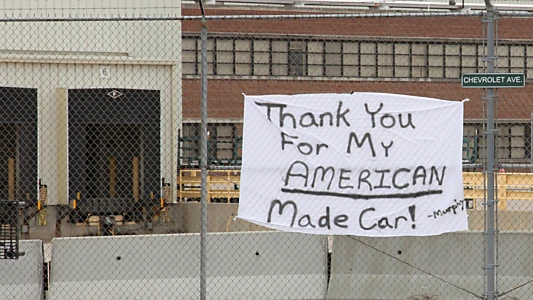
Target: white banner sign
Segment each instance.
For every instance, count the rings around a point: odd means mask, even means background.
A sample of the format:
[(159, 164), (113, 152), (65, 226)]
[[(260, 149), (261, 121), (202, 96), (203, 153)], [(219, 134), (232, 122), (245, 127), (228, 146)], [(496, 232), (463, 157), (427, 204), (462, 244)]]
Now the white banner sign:
[(252, 96), (245, 96), (243, 154), (238, 218), (274, 229), (308, 233), (371, 236), (422, 236), (469, 229), (464, 198), (462, 176), (462, 149), (463, 103), (426, 98), (389, 94), (355, 93), (351, 94), (328, 94)]

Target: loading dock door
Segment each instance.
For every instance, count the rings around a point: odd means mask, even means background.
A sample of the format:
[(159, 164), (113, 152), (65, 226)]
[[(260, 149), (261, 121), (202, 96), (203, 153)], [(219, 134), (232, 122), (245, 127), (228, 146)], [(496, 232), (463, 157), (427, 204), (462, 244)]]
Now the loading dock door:
[(123, 214), (127, 216), (137, 214), (144, 204), (158, 201), (160, 194), (160, 99), (159, 91), (145, 90), (102, 89), (76, 89), (68, 91), (69, 109), (69, 198), (74, 199), (79, 196), (78, 206), (81, 216), (98, 215)]
[(37, 174), (37, 90), (25, 88), (0, 87), (0, 195), (0, 199), (5, 200), (15, 200), (27, 202), (30, 205), (35, 204), (37, 199), (37, 185), (38, 181)]

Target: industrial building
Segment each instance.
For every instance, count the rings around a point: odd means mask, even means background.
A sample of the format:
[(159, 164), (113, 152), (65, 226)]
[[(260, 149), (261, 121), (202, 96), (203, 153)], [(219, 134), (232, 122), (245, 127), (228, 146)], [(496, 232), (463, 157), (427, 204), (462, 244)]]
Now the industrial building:
[[(83, 2), (76, 5), (62, 1), (48, 1), (37, 7), (31, 2), (7, 1), (0, 10), (0, 17), (7, 20), (0, 25), (3, 36), (0, 53), (0, 102), (2, 106), (0, 133), (2, 137), (1, 180), (0, 194), (3, 199), (24, 201), (22, 229), (23, 236), (48, 240), (55, 236), (81, 234), (74, 224), (86, 222), (91, 216), (121, 216), (123, 222), (140, 222), (153, 207), (160, 207), (163, 187), (176, 186), (176, 164), (179, 123), (172, 120), (181, 120), (180, 31), (180, 1), (161, 1), (122, 5), (115, 3), (93, 5)], [(164, 15), (175, 20), (117, 21), (125, 16), (150, 17)], [(167, 201), (172, 202), (170, 194), (166, 194)]]
[[(22, 224), (23, 237), (48, 240), (54, 237), (96, 234), (128, 234), (127, 227), (142, 228), (141, 232), (197, 232), (199, 227), (199, 183), (201, 63), (200, 46), (200, 18), (200, 10), (197, 3), (162, 0), (145, 6), (108, 4), (100, 6), (75, 6), (58, 1), (42, 7), (25, 7), (14, 0), (0, 10), (5, 21), (0, 27), (6, 33), (0, 53), (0, 100), (5, 108), (1, 113), (2, 163), (0, 194), (3, 198), (25, 202)], [(470, 99), (465, 105), (463, 162), (476, 165), (485, 159), (483, 136), (484, 112), (482, 90), (461, 88), (461, 74), (484, 72), (485, 47), (483, 38), (482, 1), (410, 1), (206, 1), (205, 6), (208, 34), (208, 114), (210, 182), (210, 231), (249, 230), (255, 226), (235, 219), (239, 198), (239, 169), (242, 151), (243, 95), (371, 92), (392, 93), (459, 101)], [(533, 33), (527, 30), (533, 23), (531, 18), (502, 15), (498, 21), (497, 72), (524, 73), (528, 81), (523, 89), (499, 89), (497, 155), (500, 163), (529, 164), (532, 158), (531, 125), (533, 62)], [(494, 1), (504, 12), (523, 12), (533, 9), (526, 1), (510, 4)]]
[[(210, 164), (219, 169), (230, 168), (239, 164), (243, 113), (243, 95), (372, 92), (401, 94), (459, 101), (470, 99), (465, 104), (463, 159), (465, 165), (478, 165), (486, 159), (484, 136), (485, 112), (483, 89), (461, 88), (461, 74), (486, 72), (483, 15), (484, 1), (323, 1), (241, 1), (209, 1), (205, 7), (208, 36), (207, 50), (208, 56), (209, 154)], [(496, 154), (499, 163), (525, 166), (531, 163), (532, 155), (531, 131), (533, 99), (530, 81), (533, 77), (533, 35), (526, 29), (532, 26), (533, 19), (512, 14), (532, 10), (531, 4), (526, 1), (492, 1), (500, 12), (497, 23), (497, 73), (525, 73), (526, 83), (524, 88), (498, 89)], [(201, 52), (200, 35), (201, 22), (196, 19), (183, 21), (182, 43), (183, 53), (183, 133), (180, 139), (180, 178), (189, 183), (198, 182), (198, 174), (187, 170), (198, 168), (199, 142)], [(516, 200), (517, 194), (508, 199), (501, 193), (500, 209), (527, 211), (531, 205), (523, 200), (531, 198), (531, 191), (527, 192), (527, 182), (510, 186), (508, 190), (521, 189), (518, 202), (507, 205)], [(469, 175), (465, 190), (471, 207), (482, 213), (483, 190), (482, 174), (478, 172), (476, 180)], [(238, 191), (224, 185), (222, 190), (212, 189), (210, 199), (214, 202), (237, 202)], [(200, 10), (197, 4), (184, 2), (182, 16), (200, 16)], [(178, 190), (179, 201), (197, 200), (193, 194)], [(472, 213), (471, 228), (482, 226), (482, 216)], [(229, 171), (210, 177), (223, 180), (237, 174)], [(531, 170), (519, 167), (506, 171), (527, 172)], [(464, 169), (466, 171), (481, 171), (480, 167)], [(227, 220), (232, 214), (226, 213), (220, 220)], [(209, 212), (221, 211), (219, 204)], [(247, 228), (243, 223), (235, 228)]]

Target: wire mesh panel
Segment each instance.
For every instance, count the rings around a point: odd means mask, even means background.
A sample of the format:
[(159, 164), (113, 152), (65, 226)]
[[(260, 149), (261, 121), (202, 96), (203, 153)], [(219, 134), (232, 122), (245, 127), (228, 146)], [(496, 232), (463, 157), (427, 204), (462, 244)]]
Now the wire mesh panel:
[[(527, 1), (494, 1), (497, 11), (495, 56), (488, 58), (486, 1), (407, 1), (230, 1), (207, 1), (201, 10), (196, 2), (169, 0), (123, 2), (54, 1), (6, 1), (0, 9), (0, 139), (0, 199), (0, 255), (1, 261), (0, 288), (9, 289), (14, 299), (28, 299), (24, 289), (10, 289), (16, 274), (31, 279), (31, 298), (49, 299), (471, 299), (495, 296), (528, 299), (533, 278), (527, 259), (530, 246), (532, 186), (532, 79), (533, 46), (531, 6)], [(427, 237), (365, 237), (281, 232), (238, 218), (241, 196), (242, 168), (246, 149), (255, 148), (267, 169), (275, 167), (266, 128), (258, 128), (255, 145), (245, 145), (244, 96), (318, 94), (349, 96), (356, 93), (396, 94), (464, 103), (464, 122), (461, 135), (462, 183), (464, 208), (468, 215), (468, 230)], [(489, 93), (483, 88), (461, 88), (461, 75), (487, 72), (487, 60), (495, 59), (496, 73), (525, 74), (525, 87), (496, 89), (494, 132), (487, 127)], [(338, 211), (333, 196), (328, 210), (314, 220), (300, 215), (296, 222), (325, 227), (340, 221), (332, 212), (347, 216), (354, 212)], [(445, 146), (435, 155), (420, 141), (413, 141), (413, 150), (399, 160), (416, 162), (428, 157), (439, 161), (449, 155)], [(247, 178), (255, 183), (257, 197), (272, 197), (266, 189), (275, 179)], [(329, 122), (325, 113), (313, 120), (309, 114), (293, 122), (307, 126)], [(496, 229), (488, 233), (487, 206), (492, 202), (496, 207)], [(424, 141), (438, 139), (451, 125), (441, 124), (424, 137)], [(308, 142), (292, 138), (281, 145), (305, 152)], [(487, 258), (488, 236), (496, 236), (496, 261)], [(394, 216), (379, 216), (375, 227), (394, 227)], [(487, 291), (488, 269), (496, 271), (496, 291)], [(489, 174), (495, 173), (495, 199), (487, 199)], [(376, 166), (373, 170), (382, 176), (372, 188), (386, 186), (387, 174)], [(342, 108), (332, 113), (332, 122), (344, 122)], [(491, 146), (495, 149), (496, 165), (488, 163)], [(409, 179), (410, 186), (436, 174)], [(453, 206), (432, 215), (454, 214)], [(416, 225), (406, 209), (405, 224)], [(17, 239), (37, 241), (18, 247)], [(290, 206), (279, 206), (280, 215), (291, 210)], [(416, 119), (402, 120), (408, 125), (418, 126)], [(339, 185), (349, 184), (346, 170)], [(33, 253), (22, 262), (22, 251)], [(282, 120), (292, 122), (291, 116), (280, 114)], [(488, 139), (492, 133), (496, 140), (492, 146)], [(358, 148), (369, 140), (357, 140)], [(391, 121), (388, 115), (376, 121)], [(366, 164), (372, 159), (357, 157)]]

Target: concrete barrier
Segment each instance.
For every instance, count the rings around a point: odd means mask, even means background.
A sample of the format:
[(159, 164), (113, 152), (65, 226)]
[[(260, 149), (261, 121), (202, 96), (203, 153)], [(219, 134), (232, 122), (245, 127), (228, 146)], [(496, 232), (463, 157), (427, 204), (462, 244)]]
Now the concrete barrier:
[[(50, 287), (50, 300), (73, 299), (199, 299), (200, 281), (200, 238), (198, 234), (68, 238), (60, 238), (52, 240), (52, 267)], [(208, 234), (207, 295), (209, 299), (325, 299), (327, 284), (327, 239), (322, 236), (275, 232), (245, 232)]]
[(0, 299), (18, 299), (22, 300), (29, 299), (44, 299), (43, 272), (43, 248), (42, 241), (38, 240), (26, 240), (20, 242), (19, 246), (20, 250), (25, 252), (24, 256), (19, 257), (19, 259), (0, 259)]
[[(327, 299), (477, 299), (484, 294), (484, 264), (485, 246), (483, 232), (462, 232), (429, 237), (370, 238), (354, 237), (333, 237), (331, 276)], [(533, 233), (523, 232), (500, 232), (498, 239), (498, 293), (504, 293), (510, 299), (529, 299), (533, 293), (533, 286), (530, 282), (533, 278), (533, 257), (530, 252), (533, 247)]]
[(466, 232), (427, 237), (369, 238), (357, 237), (334, 237), (332, 255), (331, 276), (328, 293), (328, 299), (407, 299), (411, 297), (415, 299), (477, 299), (475, 295), (481, 296), (484, 292), (484, 236), (480, 233)]

